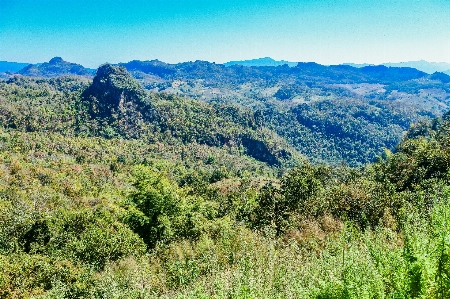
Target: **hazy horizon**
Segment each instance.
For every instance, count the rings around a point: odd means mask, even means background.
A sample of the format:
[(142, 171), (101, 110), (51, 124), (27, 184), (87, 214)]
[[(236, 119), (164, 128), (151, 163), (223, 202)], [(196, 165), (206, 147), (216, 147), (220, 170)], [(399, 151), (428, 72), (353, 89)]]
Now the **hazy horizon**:
[(238, 1), (234, 0), (217, 2), (204, 0), (188, 1), (184, 0), (126, 1), (47, 0), (43, 1), (17, 0), (0, 1), (0, 60), (35, 63), (49, 61), (54, 55), (93, 69), (106, 62), (115, 63), (133, 60), (149, 60), (156, 59), (170, 63), (201, 60), (219, 63), (268, 57), (278, 60), (297, 62), (313, 61), (325, 65), (348, 63), (363, 64), (376, 64), (426, 60), (430, 62), (450, 62), (450, 3), (444, 0), (426, 1), (336, 1), (291, 0), (271, 1)]
[[(409, 61), (389, 62), (385, 62), (377, 64), (369, 63), (363, 63), (345, 62), (337, 64), (322, 64), (326, 66), (335, 65), (345, 65), (356, 66), (375, 65), (373, 66), (381, 65), (418, 63), (423, 62), (429, 64), (441, 65), (445, 65), (450, 67), (450, 63), (444, 62), (437, 62), (422, 60), (415, 61)], [(268, 58), (276, 62), (280, 62), (283, 61), (289, 63), (319, 63), (314, 61), (288, 61), (284, 59), (275, 60), (271, 57), (258, 57), (249, 59), (241, 60), (232, 60), (216, 64), (226, 64), (232, 62), (241, 62), (256, 61)], [(18, 61), (0, 60), (0, 62), (14, 63), (23, 64), (38, 64), (45, 63), (49, 62), (52, 58), (59, 57), (63, 59), (64, 61), (72, 63), (82, 64), (76, 61), (67, 61), (64, 57), (58, 56), (53, 57), (49, 58), (45, 61), (33, 62), (22, 61)], [(188, 62), (193, 62), (194, 60), (176, 62), (174, 63), (169, 62), (156, 58), (149, 59), (142, 59), (138, 61), (147, 61), (158, 60), (162, 62), (170, 64), (174, 64)], [(138, 59), (132, 59), (127, 61), (107, 62), (101, 63), (97, 66), (91, 67), (83, 65), (83, 66), (88, 68), (95, 69), (99, 67), (100, 65), (108, 63), (113, 64), (125, 63)], [(197, 60), (202, 61), (206, 61), (212, 63), (217, 63), (215, 62), (199, 59)]]

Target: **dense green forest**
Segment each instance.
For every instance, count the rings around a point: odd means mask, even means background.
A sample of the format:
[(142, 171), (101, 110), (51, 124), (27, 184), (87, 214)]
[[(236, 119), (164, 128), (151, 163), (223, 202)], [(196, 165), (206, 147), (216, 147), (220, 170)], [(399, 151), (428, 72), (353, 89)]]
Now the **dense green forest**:
[[(373, 162), (386, 149), (393, 150), (411, 125), (425, 119), (439, 117), (450, 108), (450, 76), (443, 73), (428, 74), (412, 68), (403, 68), (376, 66), (357, 68), (346, 65), (326, 66), (314, 63), (300, 63), (296, 65), (262, 66), (223, 65), (202, 61), (169, 64), (156, 60), (121, 63), (145, 89), (157, 94), (156, 98), (167, 98), (166, 95), (173, 95), (172, 99), (189, 98), (210, 104), (202, 107), (212, 107), (213, 111), (221, 111), (223, 106), (229, 111), (228, 115), (244, 113), (261, 128), (268, 129), (269, 136), (274, 133), (291, 147), (314, 163), (324, 163), (334, 165), (346, 164), (354, 167)], [(93, 71), (76, 64), (67, 62), (56, 56), (47, 63), (28, 66), (16, 73), (37, 78), (52, 78), (69, 75), (76, 76), (81, 81), (91, 81)], [(224, 144), (229, 137), (216, 135), (214, 143)], [(12, 73), (0, 75), (6, 82), (17, 77)], [(246, 126), (256, 127), (247, 121)], [(177, 124), (179, 130), (185, 126)], [(181, 134), (192, 134), (187, 132), (177, 132)]]
[(132, 61), (123, 65), (149, 90), (187, 96), (209, 103), (236, 103), (245, 107), (250, 107), (258, 113), (265, 126), (276, 132), (301, 153), (307, 156), (312, 162), (338, 165), (345, 163), (352, 166), (361, 166), (369, 162), (374, 162), (376, 157), (382, 153), (384, 148), (393, 150), (411, 124), (415, 123), (425, 118), (439, 117), (449, 109), (450, 89), (449, 76), (440, 72), (430, 75), (411, 68), (390, 68), (382, 66), (370, 66), (359, 69), (344, 65), (332, 66), (325, 66), (314, 63), (300, 63), (294, 67), (283, 66), (271, 67), (246, 67), (238, 65), (226, 66), (202, 61), (181, 63), (176, 65), (155, 61)]
[[(298, 103), (259, 98), (245, 103), (223, 99), (199, 101), (180, 94), (147, 90), (124, 67), (105, 65), (98, 69), (95, 77), (72, 77), (38, 78), (15, 76), (0, 83), (0, 298), (448, 298), (450, 294), (450, 115), (434, 116), (430, 111), (380, 97), (370, 100), (350, 94), (341, 97)], [(397, 92), (423, 83), (446, 89), (446, 83), (425, 79), (420, 83), (388, 83)], [(303, 89), (293, 84), (296, 94)], [(360, 166), (350, 167), (337, 161)], [(361, 165), (371, 159), (374, 163)], [(331, 149), (324, 154), (322, 148)]]

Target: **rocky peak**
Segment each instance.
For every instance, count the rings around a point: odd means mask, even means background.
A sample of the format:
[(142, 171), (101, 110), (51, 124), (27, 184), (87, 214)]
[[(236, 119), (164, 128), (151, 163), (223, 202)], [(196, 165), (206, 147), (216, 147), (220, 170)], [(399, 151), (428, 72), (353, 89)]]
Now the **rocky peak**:
[(170, 65), (166, 63), (162, 62), (158, 60), (144, 61), (134, 60), (127, 63), (120, 64), (128, 70), (131, 71), (140, 71), (148, 74), (152, 74), (158, 76), (163, 77), (175, 74), (176, 70), (173, 65)]
[(131, 105), (140, 106), (146, 102), (146, 94), (144, 90), (125, 68), (120, 66), (113, 66), (109, 64), (106, 64), (99, 67), (91, 85), (83, 94), (84, 99), (91, 104), (92, 112), (94, 115), (106, 117), (122, 109), (122, 110)]
[(37, 65), (31, 64), (19, 71), (18, 73), (25, 76), (42, 77), (56, 77), (60, 76), (73, 75), (90, 77), (91, 73), (85, 68), (81, 65), (65, 61), (60, 57), (54, 57), (48, 62)]
[(53, 65), (56, 64), (64, 63), (65, 61), (60, 57), (56, 57), (52, 58), (49, 62), (49, 64)]

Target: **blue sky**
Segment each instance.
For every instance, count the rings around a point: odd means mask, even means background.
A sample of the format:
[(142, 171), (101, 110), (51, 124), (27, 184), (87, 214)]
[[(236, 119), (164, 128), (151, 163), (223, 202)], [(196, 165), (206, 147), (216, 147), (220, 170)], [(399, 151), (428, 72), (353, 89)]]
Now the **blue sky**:
[(345, 62), (364, 63), (396, 62), (423, 59), (436, 62), (450, 62), (450, 0), (403, 0), (395, 1), (371, 0), (289, 0), (272, 1), (198, 0), (115, 1), (111, 0), (0, 0), (0, 60), (27, 62), (44, 62), (56, 56), (91, 67), (107, 62), (124, 62), (134, 59), (146, 60), (157, 59), (172, 63), (195, 60), (206, 60), (221, 63), (228, 61), (265, 57), (295, 61), (313, 61), (324, 64), (336, 64)]

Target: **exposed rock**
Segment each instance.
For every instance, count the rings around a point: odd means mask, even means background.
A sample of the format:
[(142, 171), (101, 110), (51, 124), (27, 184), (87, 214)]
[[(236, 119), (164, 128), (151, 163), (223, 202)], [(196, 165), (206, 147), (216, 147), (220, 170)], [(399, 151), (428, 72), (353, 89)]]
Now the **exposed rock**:
[(124, 109), (126, 105), (131, 103), (140, 104), (146, 99), (146, 93), (140, 85), (127, 71), (124, 67), (114, 66), (106, 64), (99, 68), (91, 86), (83, 93), (83, 98), (91, 102), (96, 106), (92, 112), (97, 115), (102, 116), (107, 116), (120, 109)]
[[(103, 126), (107, 123), (109, 132), (114, 132), (125, 137), (138, 137), (143, 131), (141, 126), (155, 119), (156, 111), (147, 93), (141, 86), (124, 67), (116, 66), (105, 64), (98, 69), (91, 85), (82, 93), (82, 101), (87, 111), (89, 118), (100, 120)], [(100, 127), (99, 130), (105, 130), (106, 128)]]

